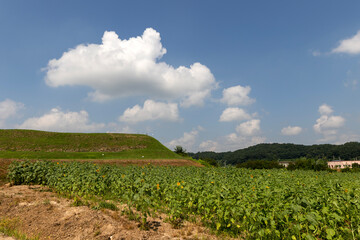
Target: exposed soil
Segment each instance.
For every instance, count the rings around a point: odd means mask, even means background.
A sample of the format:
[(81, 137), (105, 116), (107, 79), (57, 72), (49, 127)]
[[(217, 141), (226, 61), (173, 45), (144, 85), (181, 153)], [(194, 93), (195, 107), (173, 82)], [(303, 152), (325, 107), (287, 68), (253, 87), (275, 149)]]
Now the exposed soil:
[(9, 159), (0, 159), (0, 186), (1, 186), (7, 182), (6, 178), (7, 174), (8, 167), (13, 160)]
[(129, 159), (106, 159), (102, 160), (94, 159), (96, 160), (86, 159), (82, 159), (74, 160), (65, 159), (61, 160), (51, 160), (54, 161), (73, 161), (86, 162), (90, 162), (98, 164), (111, 164), (123, 166), (132, 165), (143, 166), (143, 165), (164, 166), (189, 166), (204, 167), (201, 164), (191, 160), (185, 159), (135, 159), (137, 160)]
[[(60, 197), (46, 188), (41, 186), (11, 186), (8, 183), (0, 188), (0, 219), (18, 219), (17, 229), (28, 236), (38, 236), (42, 240), (54, 239), (55, 240), (89, 240), (94, 239), (98, 240), (143, 239), (224, 239), (224, 237), (218, 237), (210, 234), (209, 230), (192, 223), (186, 223), (179, 229), (175, 229), (163, 219), (150, 219), (150, 230), (142, 230), (138, 227), (138, 223), (134, 221), (130, 221), (126, 216), (121, 215), (121, 209), (125, 207), (124, 205), (118, 205), (120, 211), (102, 210), (94, 210), (86, 206), (80, 206), (76, 207), (72, 206), (72, 200), (66, 198)], [(9, 239), (0, 235), (0, 239)]]

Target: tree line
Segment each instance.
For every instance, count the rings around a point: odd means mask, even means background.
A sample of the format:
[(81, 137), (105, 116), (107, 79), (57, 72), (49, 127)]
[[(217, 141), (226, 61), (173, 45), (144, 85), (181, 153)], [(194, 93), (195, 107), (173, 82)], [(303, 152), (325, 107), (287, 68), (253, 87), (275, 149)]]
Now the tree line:
[(313, 159), (321, 159), (325, 161), (336, 160), (340, 159), (343, 160), (360, 160), (360, 142), (349, 142), (341, 145), (324, 144), (316, 145), (308, 145), (292, 144), (288, 143), (284, 144), (274, 143), (269, 144), (267, 143), (260, 144), (231, 152), (212, 152), (210, 151), (194, 153), (186, 153), (191, 157), (195, 159), (211, 159), (216, 161), (220, 165), (235, 165), (247, 162), (248, 161), (260, 160), (275, 161), (280, 161), (293, 160), (302, 158)]

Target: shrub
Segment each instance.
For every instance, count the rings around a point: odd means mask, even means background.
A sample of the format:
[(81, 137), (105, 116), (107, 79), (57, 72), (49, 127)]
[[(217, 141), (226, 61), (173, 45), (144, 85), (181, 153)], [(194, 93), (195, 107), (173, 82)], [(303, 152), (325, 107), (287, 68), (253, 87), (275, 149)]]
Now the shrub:
[(186, 149), (185, 149), (181, 146), (179, 145), (175, 147), (174, 150), (175, 153), (182, 156), (188, 156), (187, 152), (186, 154)]
[(287, 168), (289, 170), (301, 169), (304, 170), (313, 170), (318, 171), (327, 170), (328, 168), (327, 161), (322, 159), (317, 159), (319, 160), (314, 159), (300, 158), (294, 162), (290, 163)]

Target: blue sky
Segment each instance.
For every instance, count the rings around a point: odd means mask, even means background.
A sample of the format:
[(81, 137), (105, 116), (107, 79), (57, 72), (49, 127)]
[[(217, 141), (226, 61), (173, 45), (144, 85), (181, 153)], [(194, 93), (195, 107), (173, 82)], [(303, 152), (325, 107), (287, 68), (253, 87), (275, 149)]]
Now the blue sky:
[(302, 144), (341, 143), (360, 140), (359, 84), (360, 80), (360, 1), (148, 1), (0, 1), (0, 128), (21, 128), (68, 132), (112, 132), (145, 133), (155, 137), (171, 149), (176, 145), (181, 145), (189, 151), (230, 151), (264, 142), (286, 142)]

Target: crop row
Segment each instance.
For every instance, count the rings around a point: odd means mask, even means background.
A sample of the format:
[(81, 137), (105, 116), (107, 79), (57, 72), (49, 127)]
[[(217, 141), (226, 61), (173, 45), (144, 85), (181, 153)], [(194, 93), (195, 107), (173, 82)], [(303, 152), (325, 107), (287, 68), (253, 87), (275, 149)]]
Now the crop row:
[(360, 239), (360, 204), (359, 199), (360, 181), (360, 173), (331, 173), (325, 172), (274, 170), (254, 170), (231, 168), (162, 167), (118, 167), (107, 165), (99, 165), (88, 163), (60, 163), (45, 161), (31, 162), (14, 162), (9, 169), (9, 179), (16, 184), (40, 184), (47, 185), (60, 192), (81, 196), (97, 196), (107, 199), (113, 199), (129, 204), (129, 209), (134, 208), (141, 212), (144, 223), (148, 216), (161, 212), (169, 215), (169, 221), (175, 225), (181, 225), (183, 220), (199, 221), (218, 232), (224, 232), (240, 238), (253, 239)]

